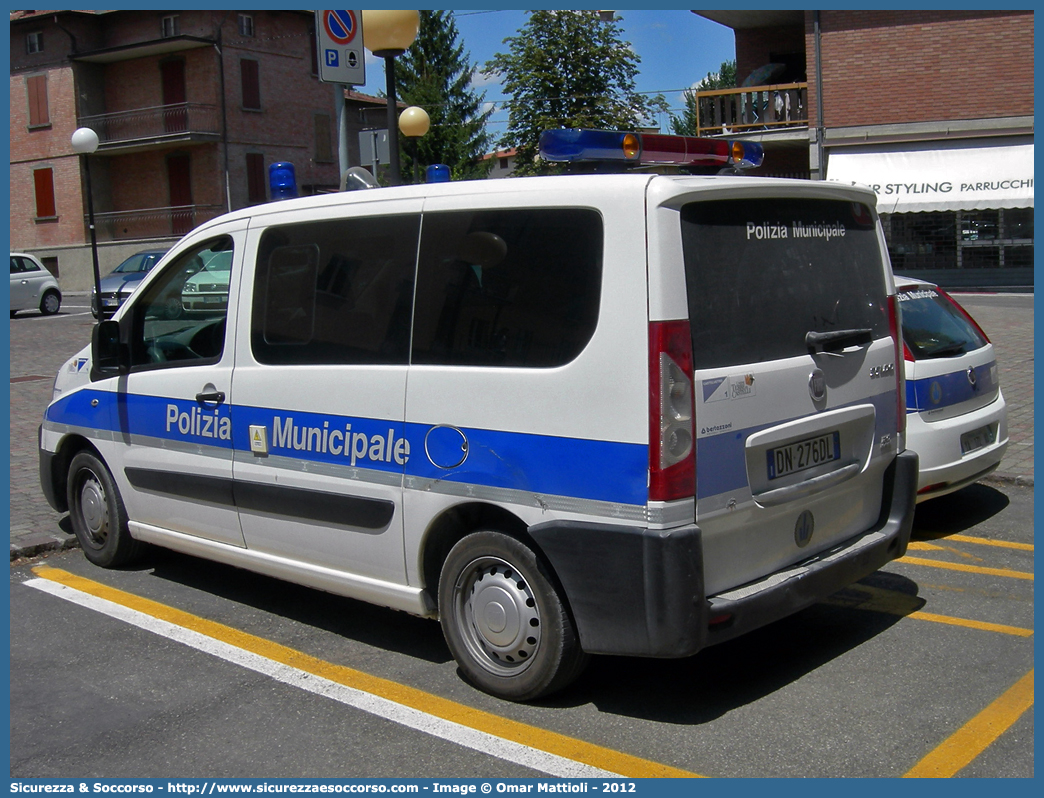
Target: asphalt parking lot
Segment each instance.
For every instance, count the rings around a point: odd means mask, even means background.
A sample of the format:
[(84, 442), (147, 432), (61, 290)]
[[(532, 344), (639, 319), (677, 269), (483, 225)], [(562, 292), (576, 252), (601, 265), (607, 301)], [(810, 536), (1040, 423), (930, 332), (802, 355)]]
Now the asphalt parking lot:
[(91, 567), (71, 545), (66, 521), (47, 507), (37, 485), (36, 432), (58, 366), (88, 342), (93, 319), (69, 296), (58, 317), (20, 316), (11, 320), (11, 773), (18, 777), (100, 776), (240, 776), (443, 777), (573, 775), (768, 777), (1033, 777), (1033, 368), (1032, 297), (958, 296), (995, 342), (1009, 409), (1011, 446), (999, 473), (989, 481), (920, 506), (908, 556), (803, 613), (683, 661), (595, 658), (584, 677), (567, 692), (531, 706), (511, 705), (475, 691), (460, 679), (436, 624), (172, 553), (156, 552), (134, 569), (105, 571)]

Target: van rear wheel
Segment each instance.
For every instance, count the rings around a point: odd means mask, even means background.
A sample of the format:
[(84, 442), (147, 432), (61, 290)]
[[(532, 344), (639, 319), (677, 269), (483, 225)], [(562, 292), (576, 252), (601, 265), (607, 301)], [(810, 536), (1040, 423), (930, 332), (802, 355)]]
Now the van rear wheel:
[(85, 451), (75, 455), (70, 464), (67, 486), (67, 494), (70, 517), (75, 535), (88, 560), (96, 565), (108, 568), (128, 564), (140, 555), (144, 545), (130, 536), (127, 516), (121, 496), (109, 471), (102, 461), (92, 453)]
[(520, 541), (497, 532), (483, 531), (467, 535), (452, 548), (443, 566), (439, 590), (440, 619), (447, 644), (467, 679), (481, 689), (496, 696), (515, 701), (532, 700), (564, 688), (580, 674), (587, 661), (568, 612), (552, 582), (548, 570), (532, 549)]

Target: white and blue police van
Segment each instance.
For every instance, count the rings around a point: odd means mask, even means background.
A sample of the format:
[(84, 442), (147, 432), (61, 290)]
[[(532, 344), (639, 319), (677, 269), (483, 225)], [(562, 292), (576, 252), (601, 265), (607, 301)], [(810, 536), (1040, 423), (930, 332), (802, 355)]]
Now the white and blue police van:
[[(915, 503), (918, 458), (904, 446), (904, 389), (899, 310), (873, 192), (856, 186), (722, 174), (615, 173), (607, 162), (736, 168), (761, 162), (758, 144), (602, 131), (559, 130), (543, 135), (542, 158), (569, 163), (596, 162), (598, 173), (414, 185), (299, 198), (236, 211), (199, 226), (176, 244), (113, 319), (96, 325), (91, 344), (60, 369), (40, 433), (41, 483), (52, 507), (67, 512), (87, 559), (105, 568), (127, 564), (153, 544), (440, 621), (450, 650), (468, 681), (497, 697), (529, 701), (575, 680), (592, 654), (678, 658), (783, 618), (869, 574), (906, 551)], [(214, 261), (231, 266), (187, 303), (186, 286)]]

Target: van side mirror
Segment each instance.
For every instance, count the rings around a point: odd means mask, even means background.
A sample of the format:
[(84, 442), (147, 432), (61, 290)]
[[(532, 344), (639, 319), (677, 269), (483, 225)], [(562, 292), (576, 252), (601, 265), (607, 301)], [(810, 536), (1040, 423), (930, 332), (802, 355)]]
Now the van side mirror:
[(124, 354), (127, 348), (120, 344), (120, 327), (118, 322), (113, 320), (107, 320), (97, 323), (92, 332), (92, 367), (91, 376), (92, 380), (100, 379), (124, 373), (129, 370), (129, 364)]

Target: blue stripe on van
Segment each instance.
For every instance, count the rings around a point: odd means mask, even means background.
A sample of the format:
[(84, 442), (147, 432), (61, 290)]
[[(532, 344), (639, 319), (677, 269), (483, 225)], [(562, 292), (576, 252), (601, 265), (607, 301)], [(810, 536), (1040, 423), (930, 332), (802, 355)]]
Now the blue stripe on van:
[(925, 378), (906, 382), (906, 401), (908, 411), (918, 412), (943, 408), (970, 400), (985, 393), (992, 393), (996, 388), (993, 379), (995, 361), (974, 367), (975, 385), (970, 382), (968, 374), (969, 369), (965, 368), (939, 376)]
[[(699, 438), (697, 442), (697, 500), (726, 493), (742, 490), (748, 487), (745, 453), (745, 442), (750, 435), (785, 423), (792, 419), (784, 419), (740, 430), (731, 430), (715, 435)], [(871, 397), (867, 402), (875, 406), (875, 437), (887, 434), (895, 435), (897, 427), (895, 392), (891, 391)]]
[[(477, 429), (461, 429), (469, 445), (462, 463), (461, 436), (447, 427), (244, 406), (203, 407), (193, 401), (86, 389), (67, 395), (49, 407), (45, 418), (52, 423), (193, 444), (250, 453), (250, 425), (265, 427), (269, 454), (302, 461), (368, 469), (410, 476), (559, 496), (643, 506), (647, 501), (648, 449), (647, 445)], [(425, 442), (435, 463), (426, 455)]]

